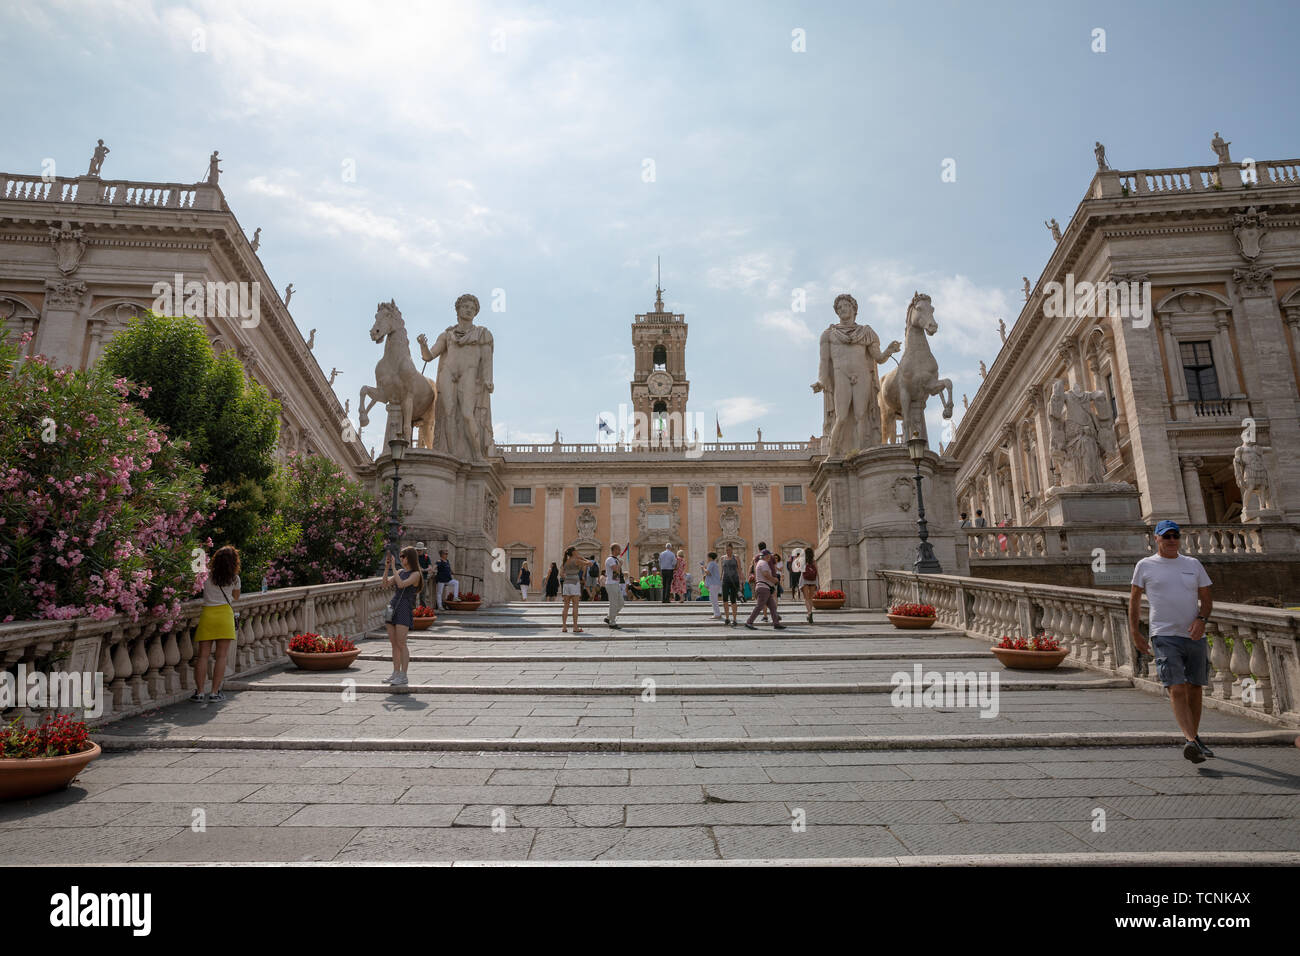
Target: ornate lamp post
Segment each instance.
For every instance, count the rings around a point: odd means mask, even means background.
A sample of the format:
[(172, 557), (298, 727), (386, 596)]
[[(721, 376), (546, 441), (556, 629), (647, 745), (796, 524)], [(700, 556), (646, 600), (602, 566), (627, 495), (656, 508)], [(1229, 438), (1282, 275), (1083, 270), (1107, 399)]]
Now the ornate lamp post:
[(924, 510), (920, 464), (927, 450), (927, 443), (915, 430), (907, 444), (908, 454), (915, 466), (915, 479), (917, 491), (918, 513), (917, 521), (919, 540), (916, 559), (912, 569), (917, 573), (942, 573), (942, 569), (928, 540), (928, 533)]
[(389, 439), (389, 448), (393, 466), (393, 487), (392, 504), (389, 523), (389, 534), (390, 548), (396, 560), (399, 555), (399, 532), (400, 526), (399, 501), (398, 497), (400, 477), (399, 472), (399, 466), (410, 440), (400, 434), (396, 433)]

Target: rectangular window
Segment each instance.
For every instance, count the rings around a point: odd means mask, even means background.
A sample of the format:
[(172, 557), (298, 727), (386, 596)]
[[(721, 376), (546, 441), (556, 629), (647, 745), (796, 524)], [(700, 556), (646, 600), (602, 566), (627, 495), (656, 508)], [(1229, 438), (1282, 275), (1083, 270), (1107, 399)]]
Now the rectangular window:
[(803, 496), (803, 485), (783, 485), (783, 502), (788, 504), (791, 503), (802, 503), (804, 499)]
[(517, 487), (513, 489), (512, 503), (515, 505), (532, 505), (533, 501), (533, 489), (530, 487), (524, 488)]
[(597, 488), (594, 486), (579, 486), (577, 493), (577, 504), (597, 504)]
[(720, 502), (725, 503), (740, 503), (739, 485), (724, 485), (720, 487)]
[(1209, 341), (1189, 341), (1179, 343), (1181, 358), (1189, 399), (1193, 401), (1206, 401), (1221, 399)]
[(669, 499), (669, 490), (668, 486), (652, 486), (650, 490), (650, 499), (651, 503), (668, 503)]

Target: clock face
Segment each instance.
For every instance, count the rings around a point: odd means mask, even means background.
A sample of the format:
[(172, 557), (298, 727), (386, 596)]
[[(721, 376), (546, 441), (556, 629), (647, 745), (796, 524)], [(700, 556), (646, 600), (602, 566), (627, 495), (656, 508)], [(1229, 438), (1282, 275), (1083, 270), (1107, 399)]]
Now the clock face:
[(673, 383), (672, 376), (661, 370), (657, 370), (650, 375), (647, 380), (647, 388), (651, 395), (658, 396), (663, 396), (668, 394), (671, 390)]

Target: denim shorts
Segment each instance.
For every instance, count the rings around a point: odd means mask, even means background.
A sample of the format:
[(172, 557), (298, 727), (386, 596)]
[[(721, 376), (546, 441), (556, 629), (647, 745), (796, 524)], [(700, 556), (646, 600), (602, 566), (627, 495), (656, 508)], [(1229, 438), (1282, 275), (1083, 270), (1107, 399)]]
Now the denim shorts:
[(1184, 684), (1208, 685), (1208, 648), (1205, 638), (1194, 641), (1188, 638), (1174, 635), (1159, 635), (1151, 639), (1158, 676), (1163, 686), (1167, 687)]

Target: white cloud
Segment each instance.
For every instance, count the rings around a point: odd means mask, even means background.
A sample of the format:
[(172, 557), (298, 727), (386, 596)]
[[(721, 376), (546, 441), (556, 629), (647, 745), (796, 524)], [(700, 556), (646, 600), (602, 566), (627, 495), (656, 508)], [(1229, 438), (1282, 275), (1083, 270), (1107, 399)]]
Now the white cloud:
[[(758, 323), (761, 327), (774, 330), (782, 336), (778, 341), (802, 346), (816, 342), (819, 334), (809, 327), (807, 323), (792, 312), (769, 312), (759, 317)], [(773, 340), (766, 340), (770, 346)]]
[(715, 404), (717, 412), (717, 419), (721, 426), (737, 425), (757, 419), (772, 409), (772, 404), (750, 396), (735, 396), (718, 400)]

